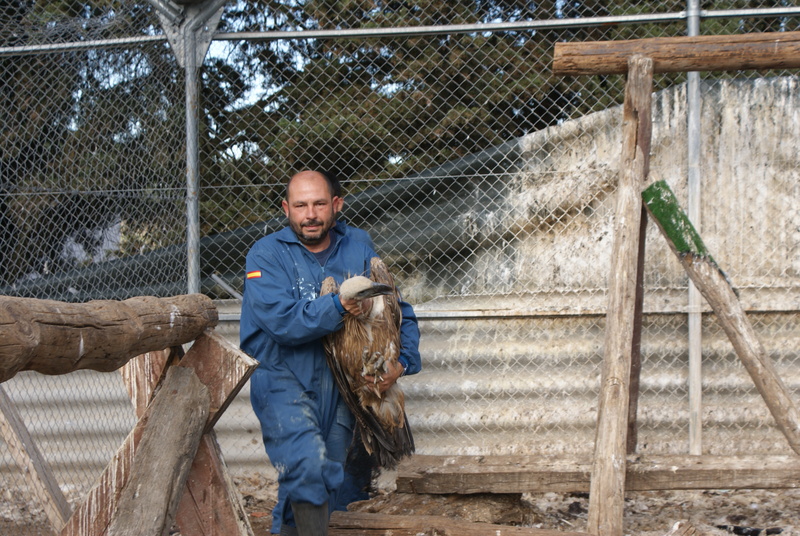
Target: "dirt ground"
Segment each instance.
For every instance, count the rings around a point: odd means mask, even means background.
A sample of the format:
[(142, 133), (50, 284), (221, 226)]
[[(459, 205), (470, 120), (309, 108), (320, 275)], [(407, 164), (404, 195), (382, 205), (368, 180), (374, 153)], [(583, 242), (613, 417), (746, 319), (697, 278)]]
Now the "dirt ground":
[[(625, 505), (625, 534), (632, 536), (660, 536), (666, 534), (677, 521), (688, 521), (705, 535), (716, 536), (735, 534), (742, 536), (766, 536), (770, 534), (800, 536), (800, 489), (786, 490), (732, 490), (628, 493)], [(393, 475), (386, 475), (375, 483), (378, 490), (370, 500), (352, 504), (350, 510), (402, 515), (443, 515), (470, 521), (568, 531), (583, 531), (587, 528), (588, 493), (574, 493), (446, 495), (415, 495), (392, 492)], [(277, 484), (271, 476), (235, 477), (251, 522), (255, 536), (266, 536), (269, 532), (271, 513), (277, 494)], [(0, 536), (53, 536), (42, 512), (29, 509), (15, 498), (0, 494)]]
[[(625, 504), (625, 534), (632, 536), (648, 536), (665, 535), (677, 521), (688, 521), (704, 534), (715, 535), (765, 536), (769, 534), (800, 536), (800, 489), (786, 490), (757, 490), (667, 491), (627, 493)], [(569, 531), (586, 531), (588, 493), (574, 493), (446, 495), (416, 495), (391, 492), (391, 481), (378, 482), (378, 492), (369, 500), (350, 505), (350, 510), (402, 515), (443, 515), (470, 521)], [(276, 499), (276, 485), (273, 480), (254, 478), (239, 478), (237, 484), (242, 493), (255, 535), (262, 536), (268, 534), (271, 521), (271, 511)]]

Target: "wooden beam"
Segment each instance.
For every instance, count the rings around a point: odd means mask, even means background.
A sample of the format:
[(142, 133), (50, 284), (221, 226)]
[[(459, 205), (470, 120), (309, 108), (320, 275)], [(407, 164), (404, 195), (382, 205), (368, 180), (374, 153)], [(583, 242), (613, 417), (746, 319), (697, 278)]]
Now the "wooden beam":
[(561, 42), (554, 45), (553, 74), (561, 75), (623, 74), (628, 70), (627, 59), (635, 54), (653, 58), (655, 73), (699, 71), (725, 71), (800, 68), (800, 32), (755, 33), (739, 35), (667, 37), (631, 40), (586, 42)]
[(488, 523), (475, 523), (450, 517), (423, 515), (410, 516), (356, 512), (334, 511), (330, 519), (329, 532), (330, 536), (374, 536), (390, 534), (394, 536), (443, 535), (475, 536), (589, 536), (585, 533), (499, 525)]
[[(416, 455), (400, 464), (397, 477), (397, 491), (403, 493), (447, 494), (505, 493), (588, 492), (592, 463), (588, 457), (550, 456), (434, 456)], [(685, 456), (631, 456), (627, 458), (625, 484), (626, 491), (684, 490), (703, 489), (792, 489), (800, 487), (800, 458), (795, 455), (773, 456)]]
[(645, 205), (690, 278), (712, 308), (724, 330), (783, 434), (794, 451), (800, 455), (800, 415), (790, 392), (780, 378), (758, 337), (729, 281), (715, 262), (666, 182), (659, 181), (646, 189), (642, 194)]
[(218, 314), (212, 301), (201, 293), (167, 298), (141, 297), (120, 301), (94, 301), (81, 304), (13, 297), (0, 297), (0, 383), (8, 380), (21, 370), (32, 370), (45, 374), (63, 374), (84, 368), (106, 372), (118, 369), (132, 358), (143, 353), (188, 343), (218, 322)]
[(63, 494), (49, 465), (42, 455), (39, 449), (10, 399), (0, 384), (0, 434), (12, 456), (21, 469), (27, 476), (26, 480), (32, 488), (36, 498), (42, 501), (42, 506), (51, 525), (55, 530), (60, 530), (64, 525), (71, 514), (71, 509)]
[(588, 516), (588, 532), (601, 536), (622, 536), (625, 483), (625, 461), (627, 438), (631, 360), (636, 322), (636, 303), (639, 260), (639, 243), (642, 208), (641, 192), (648, 174), (651, 133), (651, 102), (653, 63), (648, 57), (630, 57), (623, 109), (623, 141), (615, 217), (613, 250), (611, 254), (612, 264), (609, 280), (609, 299), (606, 319), (603, 367), (602, 371)]
[[(180, 364), (194, 369), (198, 377), (206, 386), (211, 397), (210, 408), (205, 427), (218, 418), (220, 409), (226, 408), (248, 377), (255, 369), (257, 362), (225, 341), (221, 336), (213, 332), (208, 332), (200, 337), (186, 354)], [(61, 536), (101, 536), (106, 533), (107, 526), (115, 509), (121, 492), (125, 487), (129, 479), (132, 460), (141, 436), (143, 424), (140, 420), (125, 440), (101, 477), (75, 512), (61, 532)], [(222, 362), (206, 365), (202, 355), (190, 355), (208, 352), (208, 359)], [(245, 378), (240, 378), (236, 376), (244, 374)], [(211, 340), (203, 341), (204, 337)], [(220, 384), (228, 386), (223, 388)]]
[(193, 459), (197, 451), (209, 413), (210, 396), (208, 391), (191, 368), (179, 367), (170, 367), (161, 388), (156, 394), (142, 419), (142, 435), (133, 457), (129, 477), (121, 492), (110, 520), (107, 532), (109, 536), (167, 535), (172, 527)]

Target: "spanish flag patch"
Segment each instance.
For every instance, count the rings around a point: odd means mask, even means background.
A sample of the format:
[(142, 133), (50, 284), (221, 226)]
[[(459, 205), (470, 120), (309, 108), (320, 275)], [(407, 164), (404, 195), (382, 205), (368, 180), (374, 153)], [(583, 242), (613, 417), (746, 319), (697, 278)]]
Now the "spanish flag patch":
[(246, 277), (248, 279), (259, 278), (263, 275), (262, 274), (260, 270), (255, 271), (247, 272)]

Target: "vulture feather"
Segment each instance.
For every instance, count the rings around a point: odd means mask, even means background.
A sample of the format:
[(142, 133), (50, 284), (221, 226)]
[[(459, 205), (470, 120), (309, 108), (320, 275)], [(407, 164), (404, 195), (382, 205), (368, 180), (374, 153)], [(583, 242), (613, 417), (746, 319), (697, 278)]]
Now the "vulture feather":
[[(371, 260), (371, 278), (356, 276), (345, 280), (339, 288), (331, 276), (323, 281), (320, 295), (339, 292), (341, 299), (355, 298), (361, 302), (361, 314), (357, 316), (348, 314), (343, 317), (344, 326), (323, 339), (328, 364), (342, 396), (357, 420), (356, 438), (360, 438), (369, 454), (373, 454), (381, 466), (392, 469), (404, 457), (411, 455), (414, 450), (414, 442), (404, 409), (404, 395), (397, 382), (381, 394), (377, 384), (384, 373), (389, 370), (389, 364), (397, 361), (401, 349), (400, 338), (401, 310), (398, 302), (399, 296), (390, 273), (382, 261), (376, 257)], [(367, 381), (367, 376), (375, 377), (375, 381)]]

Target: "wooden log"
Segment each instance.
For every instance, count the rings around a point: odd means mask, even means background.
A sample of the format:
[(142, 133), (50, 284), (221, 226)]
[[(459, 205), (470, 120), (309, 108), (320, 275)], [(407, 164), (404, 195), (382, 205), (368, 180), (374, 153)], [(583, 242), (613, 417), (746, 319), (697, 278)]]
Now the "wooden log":
[(657, 223), (659, 228), (691, 279), (711, 307), (775, 420), (777, 425), (794, 451), (800, 455), (800, 415), (791, 394), (776, 372), (774, 365), (764, 349), (733, 288), (710, 254), (666, 182), (659, 181), (647, 188), (642, 194), (646, 207)]
[[(106, 533), (109, 521), (116, 507), (119, 496), (129, 479), (132, 460), (141, 436), (142, 429), (141, 420), (129, 434), (98, 481), (73, 514), (61, 532), (61, 536), (100, 536)], [(234, 353), (228, 351), (232, 346), (214, 332), (208, 332), (197, 339), (210, 338), (210, 345), (195, 343), (182, 360), (180, 365), (204, 369), (197, 376), (206, 386), (211, 397), (209, 414), (206, 423), (206, 428), (212, 419), (217, 419), (219, 415), (219, 408), (225, 408), (244, 382), (234, 374), (251, 375), (258, 363), (236, 348)], [(191, 356), (192, 352), (199, 353), (215, 346), (214, 341), (220, 341), (220, 349), (207, 352), (208, 358), (228, 364), (223, 371), (218, 365), (203, 366), (203, 356)], [(229, 392), (218, 385), (225, 384)], [(218, 376), (208, 373), (216, 370)]]
[(651, 122), (652, 60), (639, 56), (630, 58), (623, 110), (623, 144), (620, 162), (621, 170), (617, 194), (611, 271), (609, 281), (609, 298), (605, 329), (604, 358), (602, 371), (588, 516), (588, 532), (601, 536), (622, 536), (625, 483), (625, 463), (631, 371), (631, 354), (634, 341), (640, 228), (642, 209), (641, 192), (649, 171), (649, 159), (651, 135)]
[(120, 301), (94, 301), (81, 304), (12, 297), (0, 297), (0, 383), (9, 379), (21, 370), (32, 370), (45, 374), (64, 374), (83, 368), (106, 372), (118, 369), (133, 357), (149, 351), (159, 350), (190, 342), (218, 322), (218, 314), (211, 300), (204, 295), (195, 294), (167, 298), (141, 297)]
[(120, 494), (117, 506), (109, 522), (108, 536), (168, 535), (173, 525), (178, 505), (208, 417), (210, 398), (208, 390), (197, 377), (193, 369), (182, 367), (170, 367), (160, 389), (140, 421), (143, 431), (131, 465), (130, 477)]
[(56, 530), (60, 530), (65, 524), (71, 513), (71, 509), (58, 484), (47, 461), (45, 460), (12, 402), (0, 384), (0, 436), (5, 442), (10, 453), (27, 477), (27, 481), (31, 487), (37, 499), (42, 500), (42, 506), (50, 524)]
[(624, 74), (628, 70), (627, 59), (635, 54), (653, 58), (655, 73), (701, 71), (730, 71), (754, 69), (786, 69), (800, 67), (800, 31), (792, 32), (755, 33), (739, 35), (664, 37), (632, 40), (556, 43), (554, 49), (553, 74), (560, 75)]
[(329, 532), (330, 536), (375, 536), (382, 535), (403, 536), (487, 536), (587, 536), (586, 533), (499, 525), (488, 523), (475, 523), (454, 518), (425, 515), (408, 516), (371, 513), (334, 511), (330, 519)]
[[(399, 464), (397, 479), (397, 491), (401, 493), (443, 494), (581, 492), (589, 491), (592, 462), (588, 457), (566, 456), (456, 456), (450, 457), (418, 455)], [(800, 458), (794, 455), (752, 456), (677, 456), (631, 456), (627, 458), (625, 485), (627, 491), (683, 490), (706, 489), (791, 489), (800, 487)]]

